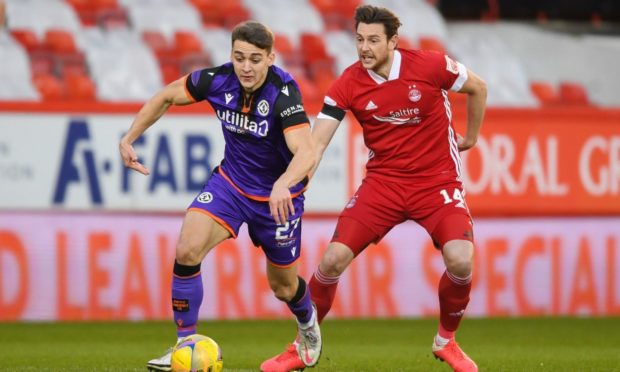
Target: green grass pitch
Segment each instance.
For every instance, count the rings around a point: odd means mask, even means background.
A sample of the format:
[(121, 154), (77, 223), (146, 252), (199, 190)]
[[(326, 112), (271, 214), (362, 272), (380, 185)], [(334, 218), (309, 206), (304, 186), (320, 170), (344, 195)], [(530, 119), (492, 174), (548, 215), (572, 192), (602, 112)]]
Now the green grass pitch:
[[(466, 319), (463, 323), (457, 339), (472, 358), (477, 361), (481, 371), (620, 371), (620, 318), (533, 318), (529, 319)], [(0, 323), (0, 371), (146, 371), (145, 362), (167, 348), (174, 339), (174, 328), (171, 322), (102, 322), (98, 323)], [(417, 319), (413, 320), (327, 320), (323, 325), (324, 349), (320, 364), (311, 371), (450, 371), (446, 364), (435, 360), (430, 353), (430, 346), (436, 327), (436, 320)], [(199, 332), (215, 339), (223, 350), (225, 371), (257, 371), (261, 361), (281, 351), (294, 336), (295, 326), (292, 319), (287, 321), (200, 321)]]

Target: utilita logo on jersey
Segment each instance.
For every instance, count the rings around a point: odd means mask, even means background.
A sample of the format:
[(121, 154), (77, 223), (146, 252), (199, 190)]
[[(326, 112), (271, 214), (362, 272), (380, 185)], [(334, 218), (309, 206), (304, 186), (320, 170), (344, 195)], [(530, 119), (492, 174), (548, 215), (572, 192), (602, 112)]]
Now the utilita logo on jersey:
[(422, 118), (418, 116), (420, 112), (420, 108), (405, 108), (394, 111), (390, 111), (387, 116), (373, 115), (373, 118), (381, 122), (386, 122), (394, 125), (413, 124), (418, 124), (422, 122)]
[(268, 120), (263, 120), (259, 122), (253, 121), (247, 115), (229, 110), (223, 110), (217, 109), (216, 112), (218, 118), (223, 122), (226, 129), (231, 132), (242, 134), (249, 132), (261, 137), (266, 137), (268, 133)]
[[(91, 128), (85, 120), (74, 120), (69, 123), (65, 142), (55, 184), (52, 202), (54, 205), (77, 204), (76, 197), (70, 197), (73, 191), (85, 190), (90, 197), (90, 205), (105, 205), (104, 189), (109, 200), (130, 194), (140, 193), (145, 194), (156, 194), (160, 191), (172, 193), (185, 192), (192, 194), (201, 190), (204, 183), (205, 175), (210, 176), (212, 166), (210, 161), (212, 146), (208, 136), (186, 134), (178, 145), (185, 148), (184, 156), (175, 155), (172, 150), (172, 138), (165, 133), (155, 135), (145, 134), (133, 143), (141, 162), (152, 170), (145, 189), (136, 187), (132, 179), (140, 175), (124, 166), (116, 151), (104, 154), (96, 153), (94, 143), (104, 140), (111, 142), (109, 138), (98, 138), (91, 133)], [(120, 136), (113, 141), (120, 140)]]

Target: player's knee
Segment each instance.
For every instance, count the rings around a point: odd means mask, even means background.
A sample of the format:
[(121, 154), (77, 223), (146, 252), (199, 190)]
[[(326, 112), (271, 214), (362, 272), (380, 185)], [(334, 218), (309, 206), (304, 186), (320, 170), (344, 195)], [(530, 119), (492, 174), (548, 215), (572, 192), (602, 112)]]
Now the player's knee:
[(296, 289), (293, 284), (275, 282), (271, 282), (270, 285), (275, 296), (275, 297), (281, 301), (288, 302), (295, 296)]
[(443, 252), (445, 264), (448, 271), (455, 276), (463, 278), (468, 276), (471, 274), (473, 266), (473, 246), (471, 243), (465, 244), (451, 244), (451, 241), (444, 246)]
[(200, 250), (198, 246), (194, 245), (187, 241), (179, 241), (176, 248), (176, 261), (181, 264), (191, 266), (196, 265), (201, 263), (201, 259)]
[(350, 250), (334, 249), (328, 249), (325, 253), (322, 259), (320, 267), (322, 273), (327, 276), (333, 277), (341, 275), (343, 273), (354, 257), (352, 252)]
[(472, 262), (465, 260), (455, 260), (446, 265), (448, 271), (452, 274), (460, 278), (466, 278), (471, 274), (472, 270)]

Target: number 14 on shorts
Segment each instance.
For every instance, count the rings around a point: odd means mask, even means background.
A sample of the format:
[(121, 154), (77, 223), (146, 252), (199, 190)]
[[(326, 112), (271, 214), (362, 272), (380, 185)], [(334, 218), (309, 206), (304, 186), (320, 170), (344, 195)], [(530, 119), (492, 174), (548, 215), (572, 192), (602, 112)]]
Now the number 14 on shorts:
[(463, 195), (459, 189), (455, 188), (453, 192), (451, 198), (449, 193), (446, 189), (442, 189), (439, 193), (441, 194), (444, 199), (444, 204), (449, 204), (455, 201), (455, 200), (459, 202), (454, 206), (461, 208), (467, 209), (465, 205), (465, 201), (464, 200)]

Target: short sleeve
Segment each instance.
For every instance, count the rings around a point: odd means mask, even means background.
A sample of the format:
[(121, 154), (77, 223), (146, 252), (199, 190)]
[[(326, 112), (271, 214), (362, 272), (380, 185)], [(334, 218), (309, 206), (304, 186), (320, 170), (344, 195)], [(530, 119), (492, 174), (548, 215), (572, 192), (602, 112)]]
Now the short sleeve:
[(437, 82), (441, 89), (456, 91), (460, 90), (468, 77), (467, 72), (467, 68), (462, 64), (454, 60), (447, 55), (445, 55), (438, 53), (432, 53), (431, 56), (436, 67), (437, 77)]
[(327, 118), (342, 121), (346, 114), (346, 110), (349, 109), (349, 101), (345, 81), (347, 77), (346, 73), (339, 78), (332, 85), (328, 90), (324, 99), (324, 103), (318, 118)]
[(283, 87), (275, 103), (275, 109), (274, 113), (279, 121), (281, 122), (283, 130), (303, 124), (309, 124), (309, 120), (303, 105), (301, 94), (296, 86), (291, 83), (289, 83)]
[(209, 92), (210, 87), (214, 77), (217, 72), (218, 68), (211, 68), (199, 70), (194, 71), (187, 76), (185, 84), (186, 90), (190, 98), (196, 101), (201, 101), (205, 99)]

